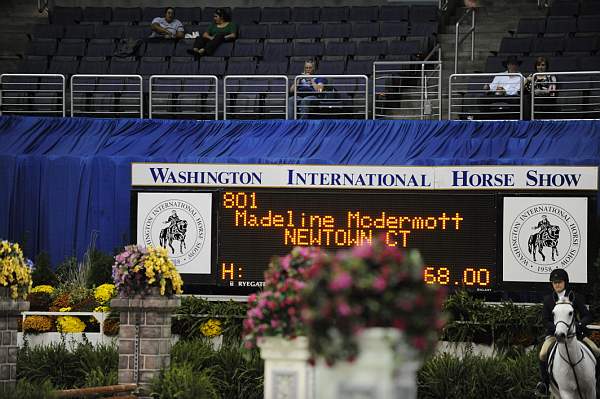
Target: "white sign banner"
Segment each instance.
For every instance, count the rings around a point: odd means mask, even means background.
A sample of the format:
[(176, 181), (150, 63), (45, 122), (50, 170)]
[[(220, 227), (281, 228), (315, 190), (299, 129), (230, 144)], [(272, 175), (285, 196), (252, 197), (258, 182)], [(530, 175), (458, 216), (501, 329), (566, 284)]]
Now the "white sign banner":
[(587, 284), (588, 198), (544, 197), (505, 197), (504, 201), (503, 224), (503, 281), (530, 282), (549, 282), (549, 276), (552, 270), (560, 268), (567, 270), (571, 282)]
[(488, 190), (598, 190), (598, 167), (546, 166), (468, 166), (436, 167), (403, 166), (315, 165), (262, 165), (226, 164), (132, 163), (132, 186), (179, 187), (267, 187), (290, 188), (347, 189), (430, 190), (434, 189), (463, 190), (483, 189)]
[(193, 274), (209, 274), (211, 270), (211, 255), (212, 193), (172, 193), (140, 193), (138, 197), (137, 218), (137, 244), (144, 246), (161, 246), (167, 248), (168, 253), (180, 273)]

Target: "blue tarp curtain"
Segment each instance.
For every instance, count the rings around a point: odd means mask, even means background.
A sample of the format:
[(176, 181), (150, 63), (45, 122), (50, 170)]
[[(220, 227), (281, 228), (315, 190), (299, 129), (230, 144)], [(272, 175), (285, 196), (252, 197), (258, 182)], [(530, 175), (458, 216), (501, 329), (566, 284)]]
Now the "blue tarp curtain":
[(97, 247), (108, 252), (130, 242), (130, 162), (267, 163), (313, 163), (388, 165), (412, 165), (493, 164), (600, 165), (600, 121), (467, 122), (453, 121), (350, 121), (334, 120), (312, 121), (169, 121), (121, 119), (53, 118), (0, 116), (0, 237), (24, 243), (26, 254), (31, 257), (41, 251), (49, 252), (54, 265), (72, 255), (81, 256), (89, 244), (92, 232), (98, 232)]

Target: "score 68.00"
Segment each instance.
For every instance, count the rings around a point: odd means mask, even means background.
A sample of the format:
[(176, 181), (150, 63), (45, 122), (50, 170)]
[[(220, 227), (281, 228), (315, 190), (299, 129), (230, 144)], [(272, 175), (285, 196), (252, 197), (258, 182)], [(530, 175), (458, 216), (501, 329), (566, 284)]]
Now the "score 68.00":
[(428, 284), (453, 285), (488, 287), (490, 286), (490, 270), (486, 268), (481, 268), (469, 267), (462, 270), (462, 276), (458, 276), (458, 278), (453, 278), (451, 270), (449, 267), (424, 266), (424, 281)]

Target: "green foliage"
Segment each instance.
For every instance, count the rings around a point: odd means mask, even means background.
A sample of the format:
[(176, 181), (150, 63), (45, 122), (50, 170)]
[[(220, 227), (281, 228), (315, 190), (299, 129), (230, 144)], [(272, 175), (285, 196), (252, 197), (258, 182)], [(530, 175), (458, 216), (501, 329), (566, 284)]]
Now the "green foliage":
[(152, 381), (151, 388), (153, 398), (164, 399), (218, 399), (219, 395), (211, 382), (211, 378), (208, 374), (208, 370), (200, 372), (195, 371), (191, 364), (183, 363), (162, 371), (159, 377)]
[(541, 305), (529, 306), (522, 306), (509, 302), (504, 302), (499, 305), (487, 305), (483, 300), (474, 298), (465, 291), (458, 291), (453, 295), (449, 296), (445, 304), (445, 309), (450, 318), (443, 330), (442, 339), (454, 342), (468, 342), (488, 344), (494, 343), (497, 349), (505, 351), (513, 350), (515, 346), (522, 347), (534, 344), (544, 333), (541, 311)]
[(212, 345), (205, 339), (198, 338), (180, 341), (172, 348), (172, 366), (183, 365), (190, 365), (196, 372), (205, 371), (222, 398), (232, 398), (259, 399), (263, 397), (263, 363), (257, 350), (248, 350), (243, 347), (241, 340), (222, 346), (220, 350), (216, 351), (212, 349)]
[(448, 354), (443, 354), (432, 358), (424, 364), (418, 375), (419, 399), (460, 399), (501, 398), (508, 397), (516, 399), (528, 399), (533, 397), (533, 391), (538, 378), (537, 351), (530, 351), (513, 357), (505, 356), (485, 357), (477, 356), (467, 353), (462, 359)]
[(114, 385), (118, 384), (118, 370), (116, 369), (106, 370), (99, 366), (92, 369), (86, 374), (84, 386), (87, 387), (94, 387), (103, 386)]
[(35, 265), (35, 269), (32, 274), (33, 286), (42, 285), (50, 285), (55, 286), (57, 283), (57, 276), (53, 271), (50, 264), (50, 258), (48, 254), (43, 251), (36, 256), (34, 264)]
[(95, 249), (90, 252), (90, 268), (87, 283), (89, 287), (96, 287), (105, 283), (113, 283), (112, 274), (112, 266), (114, 262), (114, 257)]
[(100, 371), (107, 375), (118, 367), (118, 353), (116, 347), (100, 345), (95, 348), (89, 343), (75, 344), (71, 351), (69, 345), (64, 341), (41, 347), (30, 347), (26, 345), (19, 349), (17, 367), (17, 378), (33, 381), (49, 380), (53, 386), (62, 389), (80, 387), (85, 384), (88, 374)]
[(204, 299), (190, 296), (182, 298), (181, 306), (177, 310), (177, 315), (173, 317), (173, 333), (178, 334), (184, 338), (190, 338), (201, 337), (200, 326), (210, 319), (217, 319), (221, 321), (223, 332), (223, 342), (227, 344), (234, 343), (241, 339), (243, 327), (242, 324), (246, 314), (247, 308), (247, 304), (238, 302), (230, 301), (211, 302)]
[(57, 396), (52, 385), (47, 379), (40, 383), (36, 383), (25, 380), (19, 380), (16, 385), (16, 387), (2, 393), (2, 399), (55, 399)]

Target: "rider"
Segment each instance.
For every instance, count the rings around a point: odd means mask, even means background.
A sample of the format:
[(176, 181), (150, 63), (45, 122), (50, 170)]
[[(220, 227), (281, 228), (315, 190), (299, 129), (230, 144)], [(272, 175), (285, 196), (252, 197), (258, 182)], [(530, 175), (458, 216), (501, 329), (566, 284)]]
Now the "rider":
[(167, 227), (169, 228), (173, 228), (176, 226), (177, 222), (181, 221), (176, 212), (176, 210), (172, 210), (172, 215), (170, 216), (169, 217), (167, 221), (163, 222), (164, 224), (169, 223), (171, 224)]
[[(553, 316), (552, 312), (557, 301), (562, 298), (571, 298), (573, 307), (577, 317), (576, 328), (578, 339), (582, 338), (586, 325), (592, 321), (592, 315), (585, 305), (584, 297), (567, 288), (569, 281), (569, 277), (567, 273), (564, 269), (554, 269), (550, 275), (550, 280), (553, 290), (552, 294), (545, 296), (543, 304), (543, 321), (546, 328), (546, 337), (539, 354), (541, 381), (537, 384), (536, 389), (540, 395), (547, 395), (550, 379), (548, 371), (547, 356), (549, 350), (556, 341), (554, 336), (555, 328)], [(600, 353), (600, 350), (589, 338), (585, 337), (582, 342), (588, 345), (597, 358)], [(541, 220), (538, 226), (544, 222)]]
[(542, 233), (545, 231), (547, 231), (550, 226), (551, 226), (549, 221), (548, 220), (546, 215), (542, 215), (542, 219), (537, 225), (537, 226), (532, 227), (533, 230), (540, 229), (539, 233), (541, 234)]

